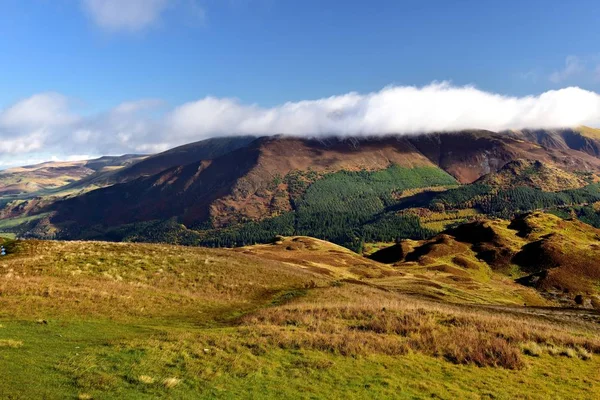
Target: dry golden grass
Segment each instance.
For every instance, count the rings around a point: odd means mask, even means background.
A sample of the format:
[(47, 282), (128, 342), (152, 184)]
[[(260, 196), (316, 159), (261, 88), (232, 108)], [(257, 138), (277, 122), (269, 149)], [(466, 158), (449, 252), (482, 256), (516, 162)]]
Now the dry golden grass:
[(452, 225), (465, 222), (473, 219), (480, 215), (480, 212), (475, 209), (447, 210), (440, 212), (433, 211), (425, 208), (412, 208), (401, 211), (404, 214), (415, 215), (419, 218), (422, 227), (429, 229), (435, 232), (440, 232)]
[(0, 348), (18, 348), (23, 346), (23, 342), (18, 340), (6, 339), (0, 339)]
[(546, 353), (552, 356), (562, 356), (570, 358), (574, 358), (578, 357), (582, 360), (587, 361), (591, 360), (593, 356), (593, 352), (590, 351), (583, 347), (579, 346), (572, 347), (558, 346), (552, 343), (548, 344), (541, 344), (534, 342), (528, 342), (521, 345), (521, 349), (524, 354), (533, 357), (539, 357)]
[(256, 256), (263, 260), (270, 260), (282, 262), (300, 269), (317, 272), (338, 279), (348, 278), (353, 279), (373, 278), (394, 275), (394, 269), (361, 256), (345, 248), (326, 241), (308, 237), (296, 236), (298, 237), (281, 237), (279, 241), (272, 244), (250, 246), (232, 250), (244, 254)]
[(156, 380), (152, 377), (147, 375), (142, 375), (138, 377), (138, 381), (144, 384), (145, 384), (149, 385), (154, 383), (155, 381)]
[(450, 185), (446, 186), (434, 186), (418, 188), (406, 189), (399, 192), (394, 193), (394, 198), (398, 200), (404, 198), (410, 197), (424, 192), (441, 192), (458, 187), (458, 185)]
[(542, 346), (535, 342), (522, 343), (521, 348), (524, 354), (535, 357), (539, 357), (543, 352), (544, 350)]
[(190, 320), (211, 320), (210, 316), (221, 317), (231, 311), (248, 310), (269, 301), (279, 293), (308, 286), (324, 284), (331, 279), (307, 269), (295, 268), (280, 262), (267, 260), (231, 251), (161, 245), (129, 244), (123, 243), (28, 241), (19, 243), (12, 254), (0, 261), (0, 303), (5, 314), (36, 319), (49, 319), (48, 315), (88, 316), (115, 319), (130, 319), (168, 317)]
[(532, 213), (517, 221), (515, 228), (519, 230), (519, 234), (527, 239), (529, 243), (521, 248), (512, 260), (528, 273), (535, 273), (545, 270), (543, 275), (533, 285), (540, 290), (547, 291), (559, 290), (570, 294), (573, 302), (576, 293), (586, 294), (588, 298), (599, 293), (600, 269), (597, 260), (600, 256), (600, 230), (576, 220), (563, 220), (557, 216), (540, 213)]
[[(371, 255), (373, 259), (392, 263), (398, 273), (388, 278), (371, 279), (370, 283), (406, 293), (419, 294), (446, 301), (471, 303), (527, 305), (534, 306), (568, 304), (576, 305), (578, 301), (585, 306), (599, 309), (600, 267), (596, 261), (600, 256), (600, 230), (578, 221), (567, 221), (553, 215), (537, 212), (518, 218), (511, 222), (497, 219), (483, 219), (451, 229), (429, 240), (417, 241), (405, 241)], [(518, 283), (514, 282), (515, 278), (524, 278)], [(526, 277), (531, 274), (539, 274), (532, 277)]]
[(177, 386), (181, 383), (181, 379), (171, 377), (163, 380), (163, 386), (168, 389), (169, 389), (173, 388)]
[(396, 243), (390, 242), (375, 242), (371, 243), (364, 243), (362, 255), (366, 257), (367, 257), (378, 251), (389, 247), (394, 245)]
[(580, 134), (581, 134), (586, 137), (588, 137), (594, 139), (600, 139), (600, 129), (585, 126), (581, 126), (576, 129)]
[(575, 327), (547, 322), (533, 318), (473, 309), (405, 297), (372, 288), (345, 286), (316, 290), (309, 296), (275, 308), (264, 309), (243, 319), (244, 335), (254, 341), (252, 345), (263, 349), (272, 346), (288, 349), (312, 349), (350, 356), (373, 354), (402, 355), (412, 351), (443, 358), (454, 363), (519, 369), (524, 365), (521, 354), (522, 347), (541, 354), (540, 346), (561, 346), (561, 352), (576, 354), (578, 348), (590, 353), (600, 353), (600, 339), (587, 327)]

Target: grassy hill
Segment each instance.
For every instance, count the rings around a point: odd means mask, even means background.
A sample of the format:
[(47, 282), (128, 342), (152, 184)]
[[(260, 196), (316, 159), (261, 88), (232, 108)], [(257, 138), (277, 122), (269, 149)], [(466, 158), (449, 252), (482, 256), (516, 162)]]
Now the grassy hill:
[[(477, 306), (450, 292), (443, 302), (427, 299), (428, 288), (435, 283), (422, 275), (413, 285), (413, 296), (400, 291), (393, 282), (407, 272), (403, 269), (371, 261), (336, 245), (306, 237), (279, 238), (276, 243), (228, 250), (204, 249), (164, 245), (88, 242), (4, 241), (10, 254), (0, 259), (0, 370), (12, 379), (0, 380), (0, 398), (120, 398), (269, 398), (276, 394), (281, 398), (416, 398), (477, 398), (485, 396), (499, 398), (591, 398), (600, 391), (598, 325), (587, 321), (598, 316), (553, 313), (545, 309), (514, 307), (489, 299), (490, 306)], [(460, 288), (475, 295), (480, 288)]]
[[(470, 288), (481, 287), (477, 292), (480, 296), (474, 302), (484, 302), (484, 294), (496, 296), (512, 291), (513, 295), (520, 294), (524, 304), (541, 304), (538, 299), (529, 292), (507, 288), (495, 294), (494, 289), (499, 287), (495, 281), (489, 289), (482, 285), (495, 277), (502, 282), (507, 275), (514, 278), (524, 285), (535, 288), (553, 303), (571, 306), (600, 307), (600, 271), (595, 260), (600, 256), (600, 230), (576, 220), (564, 220), (554, 215), (536, 212), (519, 216), (510, 221), (497, 219), (491, 220), (482, 219), (452, 228), (431, 239), (422, 241), (403, 241), (391, 247), (382, 249), (370, 255), (371, 259), (401, 267), (410, 271), (417, 271), (440, 285), (440, 289), (431, 293), (442, 299), (447, 291), (442, 290), (442, 285), (450, 279)], [(405, 292), (410, 284), (404, 280), (399, 280)]]

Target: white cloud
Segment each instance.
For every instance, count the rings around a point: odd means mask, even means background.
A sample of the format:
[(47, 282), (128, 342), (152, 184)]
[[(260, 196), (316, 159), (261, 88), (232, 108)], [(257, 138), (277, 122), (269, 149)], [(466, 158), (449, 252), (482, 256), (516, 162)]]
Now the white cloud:
[(25, 126), (50, 126), (63, 125), (72, 123), (76, 120), (76, 116), (71, 114), (69, 110), (68, 100), (66, 97), (56, 93), (41, 93), (24, 100), (3, 111), (0, 115), (0, 124), (8, 127), (12, 126), (16, 127)]
[(135, 113), (139, 111), (151, 109), (161, 106), (164, 102), (159, 99), (140, 99), (142, 100), (131, 101), (122, 103), (115, 108), (114, 112), (122, 114), (128, 114)]
[(140, 32), (157, 24), (169, 10), (174, 9), (180, 11), (179, 18), (186, 23), (191, 23), (203, 25), (206, 20), (206, 11), (197, 0), (81, 0), (83, 8), (96, 25), (108, 31), (113, 32), (123, 31), (130, 32)]
[(148, 27), (155, 23), (166, 9), (169, 4), (169, 0), (82, 0), (86, 10), (97, 25), (105, 29), (113, 31), (125, 30), (126, 31), (138, 31)]
[(15, 154), (28, 153), (39, 150), (43, 148), (46, 136), (46, 132), (42, 131), (34, 131), (23, 135), (12, 138), (2, 138), (0, 141), (0, 155), (5, 154)]
[(546, 92), (539, 96), (509, 97), (482, 91), (470, 86), (457, 87), (444, 82), (421, 87), (389, 87), (377, 92), (364, 95), (354, 93), (311, 101), (289, 103), (273, 108), (263, 108), (253, 105), (244, 105), (232, 99), (207, 98), (178, 107), (168, 117), (167, 124), (178, 135), (189, 139), (214, 135), (236, 134), (345, 135), (403, 134), (476, 128), (494, 130), (532, 127), (563, 127), (584, 124), (597, 124), (600, 120), (600, 95), (576, 87)]
[(580, 125), (600, 126), (600, 94), (575, 87), (549, 91), (537, 96), (513, 97), (482, 91), (472, 86), (457, 87), (443, 81), (422, 87), (404, 86), (393, 86), (368, 94), (350, 93), (321, 99), (287, 103), (274, 107), (266, 108), (251, 104), (244, 104), (235, 99), (209, 97), (180, 105), (160, 115), (147, 112), (162, 103), (154, 99), (149, 99), (123, 103), (104, 113), (91, 116), (76, 115), (68, 106), (68, 100), (59, 95), (36, 95), (0, 111), (0, 162), (41, 153), (64, 157), (75, 154), (114, 154), (154, 152), (209, 137), (240, 134), (271, 135), (280, 134), (301, 136), (410, 134), (467, 129), (485, 129), (495, 131), (510, 129), (574, 127)]
[(534, 83), (537, 83), (540, 77), (540, 71), (536, 69), (533, 69), (526, 72), (517, 74), (517, 76), (521, 79), (526, 81), (530, 81)]
[(552, 82), (556, 83), (560, 83), (568, 79), (578, 75), (584, 73), (586, 69), (585, 62), (580, 58), (572, 55), (565, 58), (565, 65), (563, 69), (556, 71), (551, 74), (549, 78)]

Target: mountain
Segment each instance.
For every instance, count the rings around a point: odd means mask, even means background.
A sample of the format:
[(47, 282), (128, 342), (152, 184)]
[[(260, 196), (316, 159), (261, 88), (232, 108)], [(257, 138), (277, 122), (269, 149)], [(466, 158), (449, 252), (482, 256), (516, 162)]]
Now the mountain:
[(589, 173), (575, 173), (566, 171), (551, 165), (546, 164), (540, 161), (536, 161), (519, 159), (514, 161), (509, 162), (497, 171), (485, 175), (476, 181), (476, 183), (507, 188), (518, 186), (525, 186), (539, 189), (550, 192), (563, 190), (580, 188), (598, 180), (597, 174)]
[[(67, 163), (47, 163), (35, 166), (11, 170), (0, 176), (0, 219), (23, 217), (40, 212), (47, 205), (66, 198), (77, 196), (92, 190), (130, 181), (140, 177), (149, 176), (173, 167), (203, 160), (211, 160), (250, 143), (257, 138), (248, 136), (215, 138), (193, 143), (150, 156), (139, 156), (103, 157), (96, 160)], [(2, 196), (2, 183), (6, 188), (6, 194)], [(15, 187), (14, 182), (19, 182), (21, 187)]]
[[(573, 148), (566, 146), (547, 146), (539, 140), (528, 135), (523, 132), (508, 132), (498, 133), (486, 131), (464, 131), (460, 132), (420, 135), (410, 139), (411, 143), (423, 154), (434, 163), (452, 175), (462, 184), (472, 183), (484, 175), (498, 170), (507, 163), (514, 160), (524, 160), (541, 161), (549, 165), (553, 165), (568, 171), (600, 171), (600, 161), (595, 154), (586, 153), (579, 148)], [(553, 134), (549, 131), (542, 131), (549, 135)]]
[(256, 137), (250, 136), (231, 136), (233, 137), (213, 138), (200, 141), (181, 146), (156, 154), (147, 157), (122, 169), (111, 171), (100, 171), (76, 182), (68, 188), (73, 189), (80, 189), (90, 185), (103, 187), (118, 183), (127, 182), (141, 177), (150, 176), (161, 172), (171, 168), (206, 160), (211, 160), (235, 150), (246, 146), (256, 139)]
[(232, 223), (278, 216), (293, 209), (298, 196), (304, 194), (303, 186), (340, 171), (369, 172), (382, 171), (393, 166), (406, 170), (426, 169), (433, 178), (431, 184), (453, 184), (454, 180), (434, 165), (403, 138), (377, 138), (364, 140), (360, 142), (339, 139), (311, 140), (277, 137), (266, 137), (255, 140), (247, 146), (226, 154), (213, 160), (207, 160), (172, 168), (150, 177), (143, 177), (127, 183), (116, 185), (57, 203), (49, 209), (57, 214), (52, 221), (57, 224), (76, 222), (78, 227), (102, 224), (112, 226), (175, 217), (189, 228), (209, 223), (212, 227), (222, 227)]
[(600, 129), (596, 129), (583, 126), (575, 129), (547, 129), (511, 131), (506, 133), (515, 137), (515, 138), (537, 143), (546, 148), (561, 150), (575, 150), (580, 151), (595, 157), (600, 156)]
[(143, 156), (135, 155), (125, 155), (116, 157), (107, 156), (92, 160), (64, 162), (48, 162), (40, 164), (9, 169), (0, 172), (0, 198), (5, 196), (16, 195), (27, 195), (33, 193), (39, 193), (60, 188), (72, 183), (80, 181), (91, 175), (113, 171), (123, 168), (144, 158)]
[[(63, 199), (52, 199), (34, 204), (18, 204), (0, 222), (0, 229), (23, 235), (69, 239), (98, 239), (124, 241), (164, 241), (191, 245), (234, 246), (269, 241), (276, 234), (316, 236), (359, 251), (365, 243), (407, 238), (425, 239), (453, 224), (469, 221), (479, 215), (509, 218), (526, 211), (547, 210), (557, 213), (585, 213), (587, 219), (600, 226), (593, 204), (600, 201), (600, 189), (596, 174), (600, 172), (600, 159), (589, 152), (553, 142), (545, 146), (538, 131), (535, 141), (530, 131), (496, 133), (473, 130), (422, 135), (348, 138), (236, 137), (206, 140), (164, 152), (102, 176), (105, 187)], [(88, 184), (102, 175), (93, 174), (72, 185)], [(547, 137), (559, 137), (558, 131), (547, 131)], [(19, 215), (28, 217), (16, 222)]]

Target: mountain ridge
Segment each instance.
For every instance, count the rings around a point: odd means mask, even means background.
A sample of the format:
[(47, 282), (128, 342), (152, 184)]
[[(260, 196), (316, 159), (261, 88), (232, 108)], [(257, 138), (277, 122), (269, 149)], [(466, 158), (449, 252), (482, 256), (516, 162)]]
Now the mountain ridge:
[[(362, 240), (378, 240), (400, 235), (418, 238), (433, 234), (429, 227), (467, 220), (487, 210), (499, 210), (498, 189), (483, 189), (488, 185), (508, 188), (510, 196), (521, 196), (520, 187), (528, 186), (535, 190), (526, 196), (544, 196), (549, 189), (558, 193), (555, 197), (542, 200), (551, 205), (588, 204), (596, 200), (596, 188), (586, 189), (600, 172), (600, 159), (587, 152), (573, 149), (562, 143), (540, 144), (543, 135), (538, 132), (535, 141), (526, 140), (532, 132), (500, 133), (478, 130), (409, 136), (390, 135), (386, 136), (300, 138), (283, 136), (233, 137), (200, 141), (151, 156), (111, 173), (114, 181), (119, 173), (124, 180), (90, 192), (72, 195), (65, 199), (34, 200), (14, 207), (3, 215), (13, 218), (23, 215), (28, 218), (16, 228), (9, 222), (10, 229), (20, 234), (39, 234), (45, 232), (71, 239), (84, 237), (146, 240), (149, 225), (143, 225), (144, 235), (135, 234), (137, 224), (152, 224), (155, 228), (171, 230), (186, 243), (232, 245), (268, 240), (270, 234), (284, 233), (316, 236), (358, 249)], [(486, 198), (496, 199), (494, 204), (482, 203), (481, 196), (460, 204), (442, 199), (455, 194), (475, 196), (478, 191)], [(121, 227), (133, 234), (105, 236)], [(439, 224), (435, 214), (440, 206), (443, 210)], [(425, 207), (428, 212), (410, 211), (413, 207)], [(329, 220), (332, 229), (317, 225)], [(595, 141), (592, 134), (576, 133)], [(558, 137), (559, 133), (547, 132), (547, 137)], [(250, 234), (250, 226), (261, 234)], [(566, 196), (576, 196), (566, 204)], [(213, 241), (207, 241), (210, 236), (219, 237)], [(581, 190), (565, 194), (564, 190)]]

